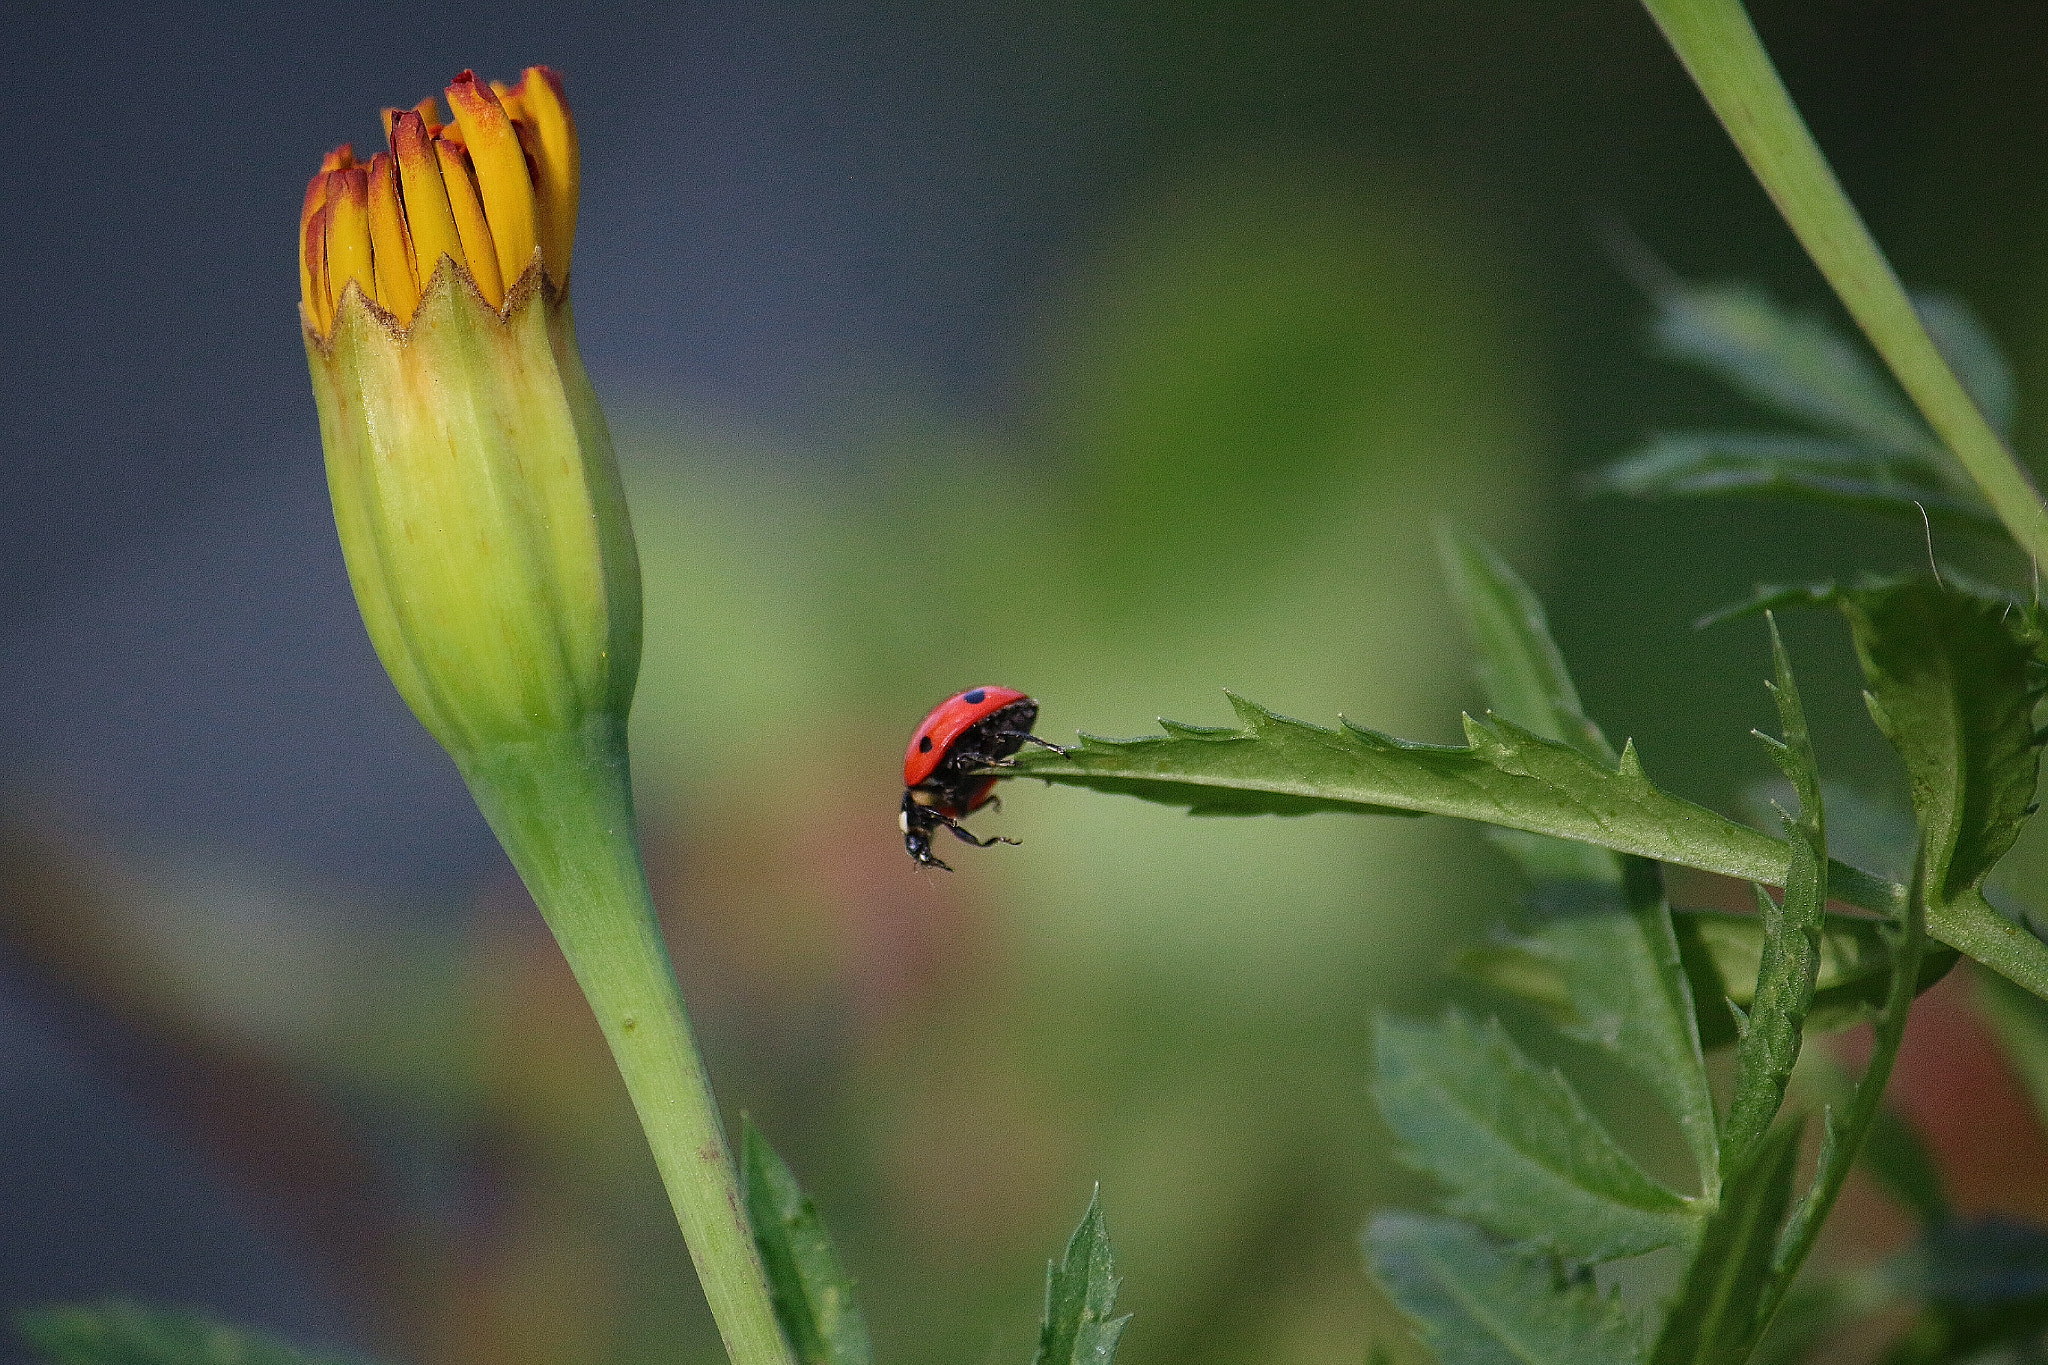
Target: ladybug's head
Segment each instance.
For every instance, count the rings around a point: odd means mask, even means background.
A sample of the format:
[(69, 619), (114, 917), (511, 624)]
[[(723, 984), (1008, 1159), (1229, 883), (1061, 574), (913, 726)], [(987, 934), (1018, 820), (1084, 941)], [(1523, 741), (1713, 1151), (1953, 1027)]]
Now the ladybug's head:
[(916, 801), (912, 793), (906, 790), (900, 819), (906, 850), (920, 867), (931, 867), (951, 871), (949, 866), (932, 854), (932, 834), (944, 822), (933, 809)]

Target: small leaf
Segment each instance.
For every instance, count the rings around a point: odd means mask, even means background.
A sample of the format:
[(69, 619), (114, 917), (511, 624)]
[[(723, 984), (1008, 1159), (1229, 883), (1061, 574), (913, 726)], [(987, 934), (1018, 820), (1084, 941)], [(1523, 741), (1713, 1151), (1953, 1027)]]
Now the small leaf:
[(1433, 1175), (1451, 1189), (1450, 1209), (1505, 1237), (1539, 1244), (1576, 1263), (1599, 1262), (1687, 1242), (1697, 1224), (1687, 1200), (1649, 1178), (1610, 1138), (1559, 1074), (1534, 1065), (1492, 1020), (1482, 1025), (1453, 1009), (1437, 1024), (1384, 1019), (1379, 1027), (1376, 1097), (1385, 1120), (1402, 1140), (1402, 1158)]
[(813, 1202), (804, 1194), (791, 1171), (751, 1122), (743, 1118), (742, 1157), (746, 1210), (769, 1282), (774, 1310), (785, 1335), (802, 1365), (869, 1365), (872, 1355), (869, 1334), (854, 1292), (854, 1284), (843, 1268)]
[(1906, 766), (1917, 821), (1926, 841), (1930, 908), (1978, 898), (1984, 877), (2011, 846), (2028, 813), (2038, 778), (2039, 754), (2031, 718), (2037, 696), (2031, 675), (2033, 648), (2002, 604), (1944, 589), (1925, 579), (1913, 579), (1840, 591), (1837, 604), (1848, 619), (1867, 684), (1869, 710)]
[(1918, 520), (1922, 514), (1978, 530), (1998, 532), (2002, 525), (1982, 501), (1949, 491), (1934, 468), (1916, 457), (1872, 454), (1859, 446), (1794, 435), (1715, 432), (1660, 435), (1643, 449), (1604, 468), (1589, 481), (1590, 490), (1643, 498), (1726, 496), (1782, 496), (1831, 503)]
[(1641, 1348), (1636, 1332), (1617, 1298), (1603, 1295), (1586, 1279), (1560, 1285), (1552, 1268), (1540, 1260), (1504, 1252), (1471, 1226), (1453, 1219), (1389, 1212), (1376, 1218), (1366, 1233), (1366, 1245), (1375, 1275), (1399, 1308), (1413, 1322), (1441, 1365), (1637, 1365)]
[(1719, 374), (1756, 401), (1836, 435), (1893, 455), (1928, 453), (1933, 438), (1884, 373), (1842, 331), (1819, 318), (1785, 309), (1757, 288), (1739, 285), (1681, 286), (1660, 293), (1656, 335), (1668, 353)]
[(1099, 1188), (1070, 1240), (1060, 1263), (1048, 1265), (1044, 1318), (1034, 1365), (1109, 1365), (1130, 1315), (1112, 1318), (1119, 1285), (1101, 1208)]
[(2014, 423), (2016, 390), (2011, 370), (2001, 348), (1971, 308), (1959, 297), (1944, 293), (1916, 292), (1911, 300), (1931, 339), (1995, 431), (2009, 443)]
[(195, 1312), (152, 1308), (125, 1302), (112, 1301), (92, 1304), (51, 1306), (22, 1310), (15, 1320), (22, 1338), (52, 1365), (345, 1365), (355, 1358), (333, 1353), (303, 1351), (258, 1331), (228, 1326)]
[(1795, 1122), (1778, 1126), (1759, 1147), (1753, 1161), (1728, 1182), (1720, 1208), (1707, 1221), (1676, 1297), (1667, 1310), (1661, 1333), (1649, 1357), (1649, 1365), (1742, 1365), (1749, 1357), (1764, 1325), (1759, 1318), (1760, 1300), (1771, 1278), (1773, 1254), (1790, 1202), (1801, 1125)]
[(1778, 1111), (1802, 1045), (1804, 1024), (1815, 993), (1824, 915), (1827, 850), (1819, 773), (1791, 664), (1773, 618), (1768, 617), (1776, 679), (1773, 688), (1785, 738), (1769, 742), (1772, 755), (1793, 785), (1800, 804), (1798, 816), (1784, 818), (1793, 853), (1782, 906), (1757, 887), (1758, 917), (1764, 936), (1750, 1005), (1736, 1051), (1736, 1078), (1723, 1140), (1722, 1161), (1724, 1172), (1739, 1172), (1760, 1148)]

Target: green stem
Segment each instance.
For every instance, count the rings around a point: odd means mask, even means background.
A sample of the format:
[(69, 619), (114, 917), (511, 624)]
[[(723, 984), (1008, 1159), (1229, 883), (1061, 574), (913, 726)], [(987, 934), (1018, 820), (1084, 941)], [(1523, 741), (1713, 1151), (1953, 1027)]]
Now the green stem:
[(732, 1365), (797, 1365), (777, 1323), (758, 1248), (746, 1217), (725, 1133), (660, 930), (638, 850), (622, 722), (609, 716), (590, 721), (585, 732), (498, 746), (462, 765), (473, 794), (545, 917), (604, 1033), (638, 1114)]
[(1932, 427), (1977, 484), (2019, 546), (2038, 563), (2048, 563), (2048, 512), (2020, 464), (1991, 427), (1935, 346), (1892, 269), (1844, 192), (1785, 88), (1739, 0), (1643, 0), (1750, 167), (1827, 280)]
[(1912, 876), (1912, 889), (1894, 948), (1892, 980), (1884, 1010), (1875, 1027), (1871, 1056), (1852, 1096), (1847, 1117), (1838, 1127), (1829, 1114), (1829, 1129), (1813, 1184), (1782, 1233), (1773, 1258), (1772, 1273), (1760, 1302), (1756, 1330), (1760, 1336), (1781, 1305), (1854, 1165), (1855, 1157), (1877, 1116), (1917, 991), (1921, 960), (1926, 946), (1925, 857), (1924, 850)]

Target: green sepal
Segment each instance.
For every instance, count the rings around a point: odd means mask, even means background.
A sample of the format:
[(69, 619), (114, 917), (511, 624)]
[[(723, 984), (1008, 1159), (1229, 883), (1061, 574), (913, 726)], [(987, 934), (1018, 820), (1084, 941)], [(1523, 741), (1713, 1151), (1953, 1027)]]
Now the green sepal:
[(405, 330), (353, 288), (344, 292), (330, 336), (305, 335), (337, 530), (364, 624), (389, 674), (419, 719), (458, 760), (482, 747), (575, 727), (591, 713), (627, 714), (642, 649), (638, 562), (613, 449), (576, 349), (569, 301), (543, 286), (530, 288), (494, 310), (445, 258)]

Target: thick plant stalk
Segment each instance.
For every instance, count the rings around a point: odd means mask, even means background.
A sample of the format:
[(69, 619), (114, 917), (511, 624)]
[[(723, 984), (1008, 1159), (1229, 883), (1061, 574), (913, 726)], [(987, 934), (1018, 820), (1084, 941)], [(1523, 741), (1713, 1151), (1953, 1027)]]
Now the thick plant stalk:
[(1838, 296), (1920, 411), (1984, 495), (2017, 544), (2038, 564), (2048, 561), (2048, 512), (2024, 469), (1991, 426), (1935, 346), (1890, 265), (1846, 195), (1790, 97), (1739, 0), (1643, 0), (1757, 178)]

